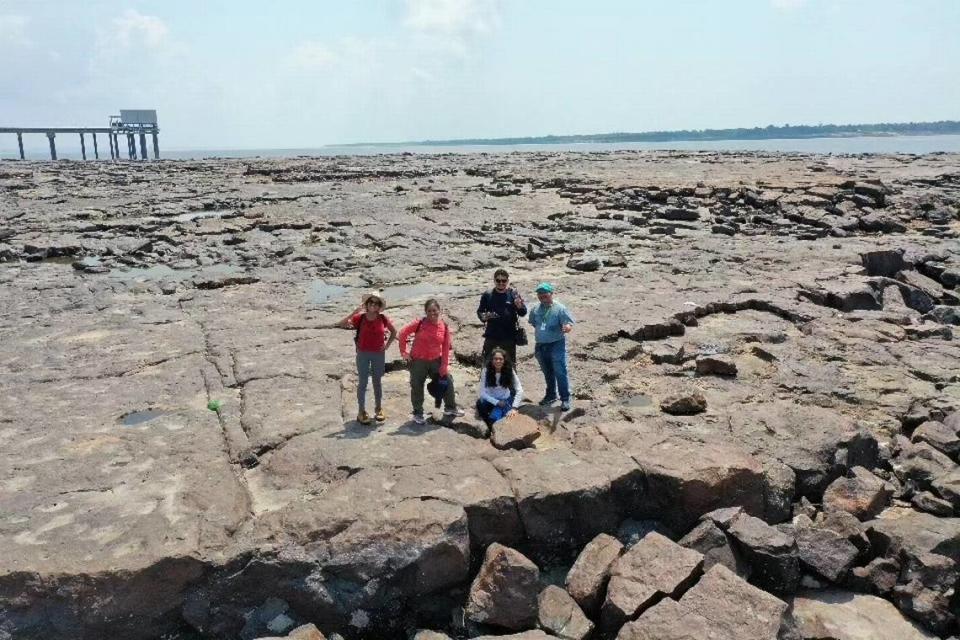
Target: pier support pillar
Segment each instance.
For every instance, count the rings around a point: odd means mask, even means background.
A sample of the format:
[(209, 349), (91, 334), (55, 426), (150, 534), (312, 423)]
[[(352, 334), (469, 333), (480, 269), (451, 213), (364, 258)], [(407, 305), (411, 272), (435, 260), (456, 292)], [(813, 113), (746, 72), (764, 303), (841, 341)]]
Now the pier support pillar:
[(130, 133), (127, 134), (128, 153), (128, 157), (131, 161), (136, 159), (136, 145), (134, 135)]
[(21, 160), (25, 160), (25, 157), (22, 137), (22, 133), (18, 132), (17, 135), (18, 144), (20, 157)]
[(85, 136), (83, 132), (79, 132), (81, 148), (82, 159), (87, 161), (86, 153), (85, 140)]
[(142, 131), (139, 135), (141, 160), (147, 160), (146, 135)]
[(95, 159), (99, 160), (97, 137), (96, 132), (93, 132), (92, 135), (94, 151)]
[(158, 134), (155, 131), (152, 135), (154, 158), (155, 160), (159, 160)]
[(120, 158), (118, 142), (116, 134), (110, 133), (108, 134), (111, 150), (111, 158), (115, 160), (119, 160)]
[(56, 134), (53, 132), (47, 132), (47, 137), (48, 137), (51, 156), (51, 160), (57, 160), (57, 155), (56, 151), (55, 140)]

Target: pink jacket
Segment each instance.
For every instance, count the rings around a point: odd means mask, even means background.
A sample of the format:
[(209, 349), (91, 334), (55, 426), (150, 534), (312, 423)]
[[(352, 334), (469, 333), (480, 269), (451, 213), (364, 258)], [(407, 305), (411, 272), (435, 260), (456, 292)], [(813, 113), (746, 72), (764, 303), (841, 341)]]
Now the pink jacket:
[(452, 332), (446, 323), (441, 320), (435, 324), (424, 318), (415, 320), (402, 328), (399, 333), (399, 344), (401, 355), (406, 356), (408, 352), (407, 348), (410, 335), (414, 333), (412, 349), (410, 351), (411, 358), (419, 360), (433, 360), (440, 359), (440, 375), (444, 376), (448, 374), (449, 356), (452, 346)]

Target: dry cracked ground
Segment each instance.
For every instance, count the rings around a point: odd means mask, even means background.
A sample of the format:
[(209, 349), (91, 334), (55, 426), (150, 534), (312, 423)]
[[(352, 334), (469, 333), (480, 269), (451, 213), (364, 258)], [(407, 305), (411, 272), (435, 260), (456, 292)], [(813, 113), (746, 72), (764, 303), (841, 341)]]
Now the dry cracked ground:
[[(0, 162), (0, 638), (255, 638), (312, 622), (331, 637), (395, 638), (426, 628), (460, 637), (520, 631), (527, 637), (603, 637), (640, 638), (777, 638), (947, 637), (957, 632), (960, 486), (960, 343), (953, 338), (960, 320), (960, 156), (832, 156), (756, 153), (614, 152), (355, 157), (142, 163)], [(490, 434), (472, 417), (418, 426), (409, 421), (407, 374), (394, 348), (385, 382), (389, 420), (377, 429), (356, 424), (351, 333), (334, 327), (370, 287), (384, 289), (395, 322), (412, 321), (426, 297), (439, 297), (456, 332), (454, 377), (464, 406), (474, 401), (482, 327), (474, 314), (479, 296), (501, 265), (531, 301), (534, 283), (549, 279), (579, 321), (569, 341), (574, 408), (566, 415), (533, 407), (544, 389), (530, 346), (519, 351), (530, 419)], [(586, 593), (570, 567), (589, 576)]]

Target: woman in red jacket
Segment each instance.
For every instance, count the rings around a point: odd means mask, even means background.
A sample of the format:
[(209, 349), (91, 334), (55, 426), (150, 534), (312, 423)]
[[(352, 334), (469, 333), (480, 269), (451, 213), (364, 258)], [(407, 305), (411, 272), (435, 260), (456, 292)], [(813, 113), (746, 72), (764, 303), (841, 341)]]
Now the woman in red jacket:
[[(387, 419), (382, 407), (382, 378), (385, 372), (385, 353), (396, 338), (397, 333), (389, 318), (383, 312), (386, 306), (383, 296), (376, 291), (365, 295), (360, 306), (341, 320), (339, 324), (342, 328), (355, 329), (356, 359), (358, 375), (357, 393), (358, 407), (357, 421), (367, 426), (374, 420), (381, 424)], [(365, 400), (368, 377), (372, 375), (375, 404), (375, 413), (372, 420), (365, 408)], [(389, 331), (389, 338), (384, 337)]]
[[(444, 416), (457, 417), (465, 414), (456, 404), (454, 382), (448, 371), (450, 354), (452, 350), (452, 337), (450, 328), (441, 318), (441, 307), (436, 299), (428, 299), (424, 306), (425, 317), (412, 322), (402, 328), (399, 335), (400, 352), (404, 360), (409, 363), (413, 419), (418, 425), (425, 422), (423, 409), (424, 397), (424, 385), (428, 377), (437, 379), (439, 383), (446, 385), (443, 399), (444, 405)], [(408, 354), (408, 340), (413, 334), (413, 344)]]

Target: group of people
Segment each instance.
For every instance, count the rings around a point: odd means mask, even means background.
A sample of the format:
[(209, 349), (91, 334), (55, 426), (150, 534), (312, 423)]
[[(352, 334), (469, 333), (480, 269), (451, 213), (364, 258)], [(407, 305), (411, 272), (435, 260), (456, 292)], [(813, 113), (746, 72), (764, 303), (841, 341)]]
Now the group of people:
[[(538, 302), (529, 312), (520, 293), (510, 286), (509, 273), (504, 269), (497, 269), (494, 275), (494, 286), (481, 296), (476, 315), (485, 326), (482, 356), (484, 364), (480, 377), (476, 408), (479, 415), (488, 425), (513, 414), (523, 401), (523, 387), (515, 367), (517, 346), (526, 344), (527, 340), (521, 319), (525, 317), (534, 330), (534, 354), (545, 378), (546, 392), (539, 404), (546, 407), (552, 406), (559, 400), (562, 411), (570, 410), (570, 387), (567, 370), (566, 335), (571, 331), (575, 321), (565, 306), (553, 298), (554, 286), (544, 281), (535, 288)], [(454, 418), (465, 414), (457, 404), (454, 382), (449, 370), (453, 341), (451, 329), (443, 319), (440, 303), (431, 297), (424, 305), (424, 315), (401, 328), (399, 334), (385, 312), (386, 302), (381, 293), (370, 293), (364, 296), (361, 305), (341, 320), (340, 327), (353, 330), (356, 347), (358, 422), (365, 425), (384, 422), (382, 379), (385, 372), (385, 354), (394, 341), (399, 341), (400, 355), (409, 366), (413, 422), (420, 424), (425, 423), (424, 408), (425, 386), (444, 408), (444, 416)], [(367, 385), (372, 380), (375, 405), (372, 417), (366, 410)]]

